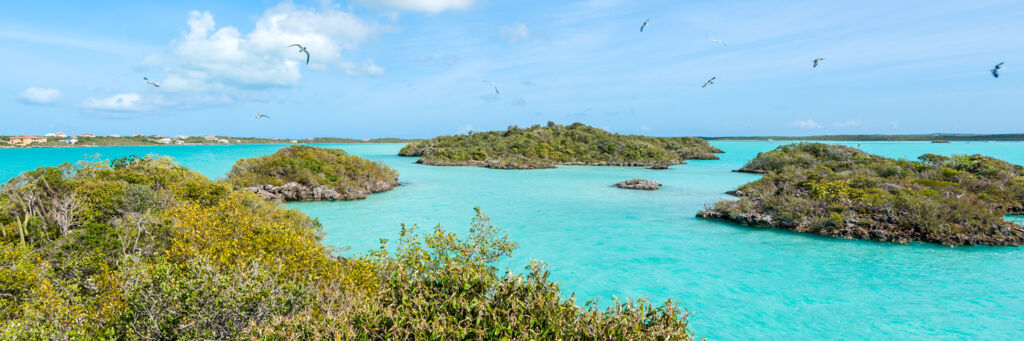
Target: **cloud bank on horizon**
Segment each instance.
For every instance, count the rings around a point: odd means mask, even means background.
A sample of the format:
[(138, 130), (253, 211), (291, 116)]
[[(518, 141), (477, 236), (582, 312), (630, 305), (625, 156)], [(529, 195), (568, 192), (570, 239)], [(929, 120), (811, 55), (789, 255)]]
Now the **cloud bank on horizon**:
[[(659, 135), (766, 135), (842, 133), (1007, 132), (1015, 127), (1000, 123), (1019, 118), (1023, 77), (1014, 75), (1013, 64), (1024, 63), (1023, 4), (1011, 1), (888, 2), (876, 1), (855, 5), (829, 0), (810, 7), (778, 1), (762, 2), (681, 3), (665, 0), (640, 3), (621, 0), (588, 0), (533, 3), (504, 3), (467, 0), (355, 0), (351, 3), (324, 1), (284, 1), (266, 8), (248, 4), (191, 2), (114, 10), (125, 6), (100, 1), (50, 19), (31, 6), (72, 6), (43, 0), (36, 4), (0, 4), (0, 62), (20, 67), (1, 80), (0, 113), (31, 111), (38, 115), (9, 115), (0, 134), (36, 132), (44, 127), (62, 127), (123, 134), (127, 130), (167, 134), (223, 134), (257, 136), (425, 137), (462, 131), (467, 127), (488, 130), (553, 121), (567, 123), (578, 121), (620, 132)], [(256, 111), (269, 113), (272, 121), (237, 123)], [(997, 80), (988, 75), (993, 64), (1006, 61), (1006, 68)], [(502, 86), (499, 95), (480, 79), (489, 79)], [(311, 60), (291, 46), (297, 43), (309, 49)], [(812, 69), (811, 61), (820, 56), (827, 61)], [(159, 88), (146, 85), (144, 76), (159, 82)], [(651, 19), (643, 33), (636, 29), (647, 18)], [(715, 86), (699, 88), (714, 76)], [(96, 23), (123, 20), (122, 26)], [(126, 34), (125, 25), (139, 28)], [(729, 44), (709, 42), (709, 36)]]

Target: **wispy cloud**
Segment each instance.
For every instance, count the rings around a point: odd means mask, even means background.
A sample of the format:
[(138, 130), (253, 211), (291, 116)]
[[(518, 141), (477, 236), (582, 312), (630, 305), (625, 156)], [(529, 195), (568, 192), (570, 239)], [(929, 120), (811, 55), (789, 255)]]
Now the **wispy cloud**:
[(511, 43), (515, 43), (521, 41), (529, 39), (531, 37), (531, 33), (525, 24), (519, 23), (510, 26), (507, 25), (500, 27), (499, 32), (500, 36), (504, 38)]
[(140, 104), (142, 99), (141, 95), (134, 93), (123, 93), (104, 98), (87, 98), (82, 104), (82, 108), (104, 111), (140, 111), (144, 109)]
[(62, 95), (60, 90), (52, 88), (45, 88), (29, 87), (20, 93), (19, 96), (23, 102), (30, 104), (43, 105), (51, 104), (57, 101)]
[(345, 62), (341, 65), (345, 73), (351, 76), (370, 76), (384, 73), (384, 69), (376, 64), (373, 59), (368, 59), (367, 61), (360, 63)]
[(861, 125), (863, 123), (859, 120), (846, 120), (848, 121), (836, 122), (832, 126), (839, 128), (848, 128), (857, 127)]
[(414, 11), (433, 13), (449, 10), (456, 10), (469, 8), (474, 4), (475, 0), (355, 0), (358, 2), (368, 6), (388, 9)]
[(800, 120), (792, 122), (791, 126), (800, 128), (809, 129), (820, 129), (825, 127), (823, 126), (812, 119), (805, 120)]

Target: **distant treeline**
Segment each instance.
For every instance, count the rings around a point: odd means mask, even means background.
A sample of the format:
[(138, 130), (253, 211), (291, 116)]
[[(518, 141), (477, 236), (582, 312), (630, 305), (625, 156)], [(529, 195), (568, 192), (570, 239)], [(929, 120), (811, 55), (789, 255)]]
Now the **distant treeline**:
[(1024, 134), (934, 134), (912, 135), (885, 135), (875, 134), (873, 135), (827, 135), (805, 136), (744, 136), (722, 137), (701, 137), (706, 140), (765, 140), (770, 139), (784, 141), (805, 141), (814, 140), (823, 141), (827, 140), (838, 141), (933, 141), (937, 140), (952, 141), (1024, 141)]

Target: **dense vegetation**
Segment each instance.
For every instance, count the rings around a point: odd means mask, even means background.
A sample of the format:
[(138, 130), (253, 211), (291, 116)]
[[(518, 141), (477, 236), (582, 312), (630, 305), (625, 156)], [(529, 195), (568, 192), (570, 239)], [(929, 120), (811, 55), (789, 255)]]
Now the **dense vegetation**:
[(702, 217), (724, 219), (756, 226), (770, 226), (835, 237), (866, 239), (904, 243), (918, 241), (951, 245), (1024, 245), (1024, 229), (1004, 219), (1004, 214), (1024, 212), (1024, 168), (995, 159), (978, 155), (956, 155), (949, 157), (932, 154), (921, 155), (919, 161), (895, 160), (868, 154), (853, 148), (815, 143), (802, 143), (782, 146), (770, 152), (761, 153), (740, 170), (765, 174), (763, 178), (744, 185), (734, 192), (741, 198), (735, 201), (722, 201), (697, 214)]
[(884, 135), (880, 134), (860, 135), (826, 135), (804, 136), (769, 136), (705, 137), (703, 139), (712, 140), (765, 140), (770, 139), (782, 141), (786, 140), (807, 141), (937, 141), (1024, 141), (1024, 134), (937, 134), (903, 135)]
[(672, 301), (656, 308), (645, 301), (628, 301), (602, 311), (589, 304), (579, 308), (573, 298), (564, 299), (557, 284), (551, 282), (543, 264), (531, 264), (526, 275), (499, 274), (493, 264), (517, 247), (478, 210), (471, 231), (462, 238), (437, 228), (422, 235), (403, 227), (399, 239), (359, 258), (346, 259), (332, 256), (332, 250), (320, 243), (320, 224), (296, 210), (288, 210), (178, 166), (168, 159), (128, 158), (107, 163), (65, 165), (28, 171), (4, 185), (0, 194), (0, 339), (270, 339), (274, 340), (377, 339), (689, 339), (686, 316)]
[(297, 183), (303, 192), (311, 192), (322, 185), (324, 190), (333, 190), (339, 194), (339, 198), (348, 200), (365, 198), (366, 194), (386, 191), (398, 185), (398, 172), (379, 162), (373, 162), (357, 156), (348, 154), (342, 150), (299, 145), (293, 145), (279, 150), (274, 154), (257, 158), (239, 159), (228, 174), (227, 181), (238, 188), (256, 187), (260, 188), (278, 186), (283, 186), (289, 183)]
[(419, 163), (431, 165), (474, 165), (495, 168), (550, 168), (559, 165), (581, 165), (664, 166), (683, 163), (689, 159), (718, 159), (714, 154), (723, 152), (701, 139), (692, 137), (664, 138), (614, 134), (579, 123), (563, 126), (549, 122), (545, 128), (538, 125), (528, 128), (510, 127), (504, 132), (497, 131), (438, 137), (433, 139), (410, 143), (400, 150), (399, 156), (420, 156)]

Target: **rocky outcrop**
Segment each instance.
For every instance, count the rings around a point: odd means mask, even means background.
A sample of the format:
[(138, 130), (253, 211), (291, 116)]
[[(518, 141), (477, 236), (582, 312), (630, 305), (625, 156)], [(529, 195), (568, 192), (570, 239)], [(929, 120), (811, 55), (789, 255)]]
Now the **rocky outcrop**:
[(255, 193), (265, 200), (272, 201), (324, 201), (365, 199), (368, 194), (382, 192), (386, 191), (398, 186), (397, 181), (391, 182), (386, 182), (380, 181), (369, 185), (364, 188), (354, 188), (336, 189), (325, 185), (314, 187), (309, 186), (295, 182), (290, 182), (280, 186), (269, 185), (246, 187), (245, 190)]
[(652, 180), (634, 179), (620, 182), (614, 185), (615, 187), (627, 189), (642, 190), (655, 190), (659, 189), (662, 185), (656, 181)]

